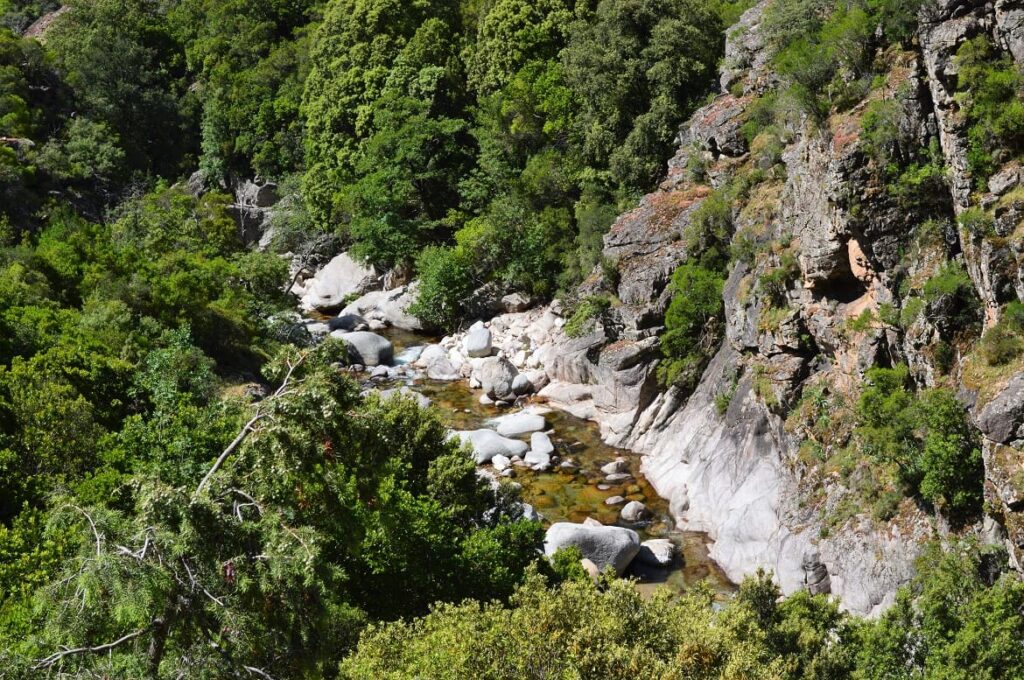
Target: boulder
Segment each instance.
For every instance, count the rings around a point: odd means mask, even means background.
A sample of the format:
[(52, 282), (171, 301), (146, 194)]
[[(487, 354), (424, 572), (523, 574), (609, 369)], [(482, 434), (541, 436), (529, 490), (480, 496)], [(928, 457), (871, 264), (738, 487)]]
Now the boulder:
[(366, 331), (360, 331), (343, 334), (339, 337), (348, 345), (350, 355), (353, 361), (366, 366), (376, 366), (390, 364), (393, 358), (393, 347), (390, 341), (383, 337), (374, 333)]
[(402, 286), (389, 290), (368, 292), (350, 303), (342, 310), (342, 314), (355, 314), (367, 318), (369, 322), (381, 324), (411, 331), (421, 331), (425, 329), (423, 324), (419, 319), (408, 312), (409, 306), (415, 301), (417, 294), (417, 283), (406, 286)]
[(533, 385), (528, 377), (523, 374), (517, 374), (512, 383), (512, 392), (518, 396), (523, 396), (529, 394), (534, 391)]
[(550, 455), (554, 453), (554, 446), (547, 434), (543, 432), (534, 432), (531, 436), (531, 450), (537, 454), (541, 454)]
[(491, 463), (495, 470), (502, 472), (511, 466), (511, 462), (510, 458), (504, 455), (498, 454), (491, 459)]
[(337, 317), (329, 319), (327, 325), (331, 331), (345, 331), (349, 332), (358, 330), (362, 327), (366, 327), (367, 322), (362, 316), (355, 314), (347, 313), (342, 313)]
[(546, 422), (543, 416), (527, 412), (519, 412), (497, 418), (493, 421), (496, 427), (498, 433), (504, 436), (511, 437), (544, 430), (546, 426)]
[(491, 332), (480, 320), (471, 326), (463, 341), (463, 346), (468, 357), (475, 358), (482, 358), (491, 356), (493, 352)]
[(415, 366), (425, 369), (427, 373), (427, 377), (433, 380), (448, 381), (458, 380), (462, 377), (449, 359), (447, 350), (440, 345), (434, 344), (424, 348), (415, 362)]
[(490, 357), (479, 361), (472, 374), (479, 380), (485, 394), (498, 401), (515, 399), (512, 389), (512, 384), (519, 371), (506, 359), (502, 357)]
[(508, 458), (526, 453), (529, 446), (524, 442), (503, 437), (492, 430), (486, 429), (453, 432), (449, 437), (459, 439), (462, 444), (471, 446), (472, 454), (477, 464), (484, 464), (490, 462), (496, 456), (500, 455)]
[(1019, 439), (1024, 439), (1024, 372), (1015, 376), (1003, 390), (983, 408), (977, 418), (977, 425), (986, 438), (999, 443), (1006, 444)]
[(618, 458), (616, 460), (606, 464), (601, 467), (601, 472), (606, 475), (612, 475), (618, 473), (623, 473), (628, 472), (629, 467), (627, 461), (623, 458)]
[(312, 280), (307, 283), (300, 303), (303, 309), (325, 312), (333, 312), (344, 306), (346, 299), (355, 294), (362, 294), (376, 286), (378, 279), (375, 269), (355, 261), (345, 252), (334, 258), (313, 276)]
[(505, 313), (518, 313), (526, 311), (531, 306), (531, 300), (521, 293), (516, 292), (506, 295), (501, 298), (501, 306)]
[(623, 521), (631, 523), (637, 523), (646, 520), (650, 518), (650, 512), (643, 503), (636, 501), (631, 501), (623, 507), (620, 513), (620, 517)]
[(560, 522), (554, 524), (547, 530), (544, 542), (545, 555), (550, 557), (559, 549), (574, 546), (579, 548), (584, 558), (591, 560), (600, 572), (610, 564), (618, 575), (622, 574), (640, 550), (640, 542), (638, 534), (634, 531), (620, 527), (596, 526)]
[(654, 567), (667, 567), (671, 565), (675, 557), (676, 549), (673, 543), (668, 539), (651, 539), (641, 543), (640, 550), (636, 557), (637, 560), (646, 565)]

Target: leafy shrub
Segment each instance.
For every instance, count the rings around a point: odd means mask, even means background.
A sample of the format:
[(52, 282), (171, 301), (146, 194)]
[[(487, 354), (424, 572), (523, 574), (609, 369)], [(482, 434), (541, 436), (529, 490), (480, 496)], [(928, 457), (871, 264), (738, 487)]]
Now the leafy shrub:
[(923, 288), (924, 297), (928, 304), (928, 316), (942, 332), (948, 336), (970, 329), (978, 321), (979, 303), (973, 284), (963, 265), (956, 261), (951, 261), (944, 264), (935, 275), (928, 279)]
[(1004, 365), (1012, 362), (1024, 352), (1024, 304), (1017, 302), (1013, 302), (1004, 307), (999, 321), (986, 331), (981, 340), (980, 348), (982, 356), (989, 365), (994, 366)]
[(1024, 83), (1024, 78), (1010, 57), (996, 48), (987, 36), (981, 35), (963, 43), (957, 51), (956, 60), (959, 71), (958, 80), (961, 86), (956, 98), (965, 110), (969, 124), (968, 135), (968, 159), (975, 185), (980, 189), (985, 189), (988, 179), (1001, 161), (996, 159), (1002, 151), (1017, 156), (1024, 148), (1024, 104), (1018, 95)]
[(579, 303), (573, 314), (567, 321), (563, 329), (567, 336), (573, 338), (581, 337), (591, 329), (594, 320), (598, 319), (611, 308), (611, 301), (606, 296), (590, 296)]
[(666, 330), (661, 339), (662, 352), (665, 359), (659, 367), (659, 377), (664, 384), (674, 384), (686, 390), (694, 389), (709, 359), (717, 349), (721, 336), (720, 322), (724, 307), (722, 296), (724, 280), (719, 274), (698, 264), (684, 264), (677, 269), (673, 276), (671, 284), (673, 295), (665, 319)]
[(458, 247), (450, 248), (436, 246), (424, 248), (417, 259), (417, 266), (420, 276), (420, 284), (416, 300), (410, 305), (409, 312), (429, 325), (444, 329), (454, 328), (463, 315), (465, 303), (476, 286), (474, 280), (474, 263), (466, 251)]

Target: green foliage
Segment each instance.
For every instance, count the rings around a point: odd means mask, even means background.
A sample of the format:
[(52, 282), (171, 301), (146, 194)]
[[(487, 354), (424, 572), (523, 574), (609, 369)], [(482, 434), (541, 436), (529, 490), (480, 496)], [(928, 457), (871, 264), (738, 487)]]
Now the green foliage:
[(968, 158), (974, 183), (980, 189), (985, 189), (989, 178), (998, 167), (997, 156), (1008, 154), (1016, 157), (1024, 148), (1024, 104), (1018, 96), (1024, 82), (1018, 68), (1010, 57), (996, 48), (986, 36), (978, 36), (961, 44), (956, 55), (959, 90), (957, 96), (958, 103), (964, 108), (969, 123), (968, 134), (969, 147)]
[(789, 82), (789, 95), (799, 102), (806, 111), (822, 119), (834, 108), (845, 108), (854, 104), (866, 94), (876, 73), (875, 51), (888, 45), (909, 42), (916, 32), (917, 14), (922, 0), (860, 0), (850, 3), (827, 0), (774, 0), (766, 9), (761, 31), (775, 51), (774, 61), (778, 70)]
[(462, 249), (433, 246), (422, 250), (417, 261), (417, 268), (420, 273), (420, 285), (417, 298), (408, 311), (437, 328), (453, 328), (463, 316), (467, 300), (475, 287), (473, 259)]
[(702, 98), (722, 50), (719, 19), (709, 6), (687, 0), (599, 0), (592, 16), (582, 17), (572, 24), (570, 42), (563, 55), (566, 80), (580, 105), (574, 133), (579, 137), (584, 163), (595, 168), (608, 169), (613, 180), (626, 191), (644, 190), (658, 180), (663, 173), (662, 160), (670, 153), (677, 125)]
[(1016, 301), (1010, 303), (1004, 308), (998, 321), (986, 331), (981, 340), (980, 349), (983, 359), (991, 366), (997, 366), (1009, 364), (1024, 352), (1024, 304)]
[[(572, 581), (547, 591), (539, 578), (533, 578), (517, 592), (511, 608), (474, 603), (440, 607), (421, 620), (370, 627), (360, 640), (359, 651), (340, 666), (344, 678), (465, 677), (498, 678), (543, 677), (623, 677), (640, 673), (642, 677), (842, 677), (852, 670), (854, 639), (851, 621), (826, 599), (800, 595), (777, 604), (778, 589), (763, 572), (745, 581), (737, 598), (717, 613), (708, 592), (699, 588), (675, 600), (665, 591), (646, 599), (626, 581), (605, 581), (599, 589), (587, 581)], [(508, 630), (521, 633), (507, 638)]]
[(571, 338), (581, 337), (592, 330), (593, 322), (601, 318), (611, 307), (611, 301), (606, 296), (591, 296), (579, 302), (575, 310), (563, 328), (564, 333)]
[(932, 388), (916, 396), (907, 388), (909, 374), (905, 365), (890, 369), (874, 368), (867, 373), (868, 386), (862, 391), (856, 410), (857, 420), (856, 438), (859, 450), (879, 463), (896, 465), (905, 484), (920, 493), (925, 500), (955, 517), (970, 516), (980, 509), (984, 471), (977, 436), (969, 425), (965, 409), (947, 388)]
[(977, 321), (980, 307), (974, 287), (969, 275), (958, 261), (950, 261), (943, 264), (939, 271), (926, 282), (923, 288), (924, 298), (927, 302), (929, 319), (949, 337), (957, 332), (970, 332)]
[(720, 275), (697, 264), (684, 264), (677, 269), (670, 284), (673, 294), (665, 319), (666, 330), (661, 339), (662, 352), (665, 359), (659, 367), (659, 377), (663, 384), (673, 384), (688, 390), (695, 388), (698, 381), (712, 355), (718, 348), (722, 332), (721, 325), (724, 308), (722, 297), (724, 280)]
[(74, 2), (48, 31), (47, 45), (74, 92), (76, 105), (82, 114), (106, 125), (117, 134), (129, 169), (173, 176), (182, 170), (196, 147), (193, 99), (188, 93), (183, 50), (171, 34), (171, 28), (161, 5), (143, 0), (99, 0), (88, 2)]

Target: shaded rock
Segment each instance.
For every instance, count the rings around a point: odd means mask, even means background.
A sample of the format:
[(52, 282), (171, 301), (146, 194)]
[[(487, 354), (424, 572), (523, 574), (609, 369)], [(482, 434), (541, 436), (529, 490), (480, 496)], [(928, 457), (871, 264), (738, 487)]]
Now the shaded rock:
[(673, 543), (668, 539), (651, 539), (641, 543), (640, 549), (636, 557), (637, 560), (646, 565), (656, 567), (666, 567), (671, 566), (675, 557), (676, 549)]
[(1003, 390), (983, 408), (977, 418), (977, 426), (989, 440), (1005, 444), (1020, 439), (1024, 439), (1024, 373), (1015, 376)]
[(383, 337), (374, 333), (366, 331), (356, 331), (339, 336), (349, 347), (350, 355), (354, 361), (366, 366), (389, 365), (393, 358), (393, 347), (390, 341)]
[(528, 377), (524, 374), (517, 374), (512, 383), (512, 392), (519, 397), (530, 393), (534, 391), (533, 385)]
[(531, 303), (530, 299), (525, 296), (521, 293), (516, 292), (506, 295), (501, 298), (501, 305), (505, 313), (517, 313), (526, 311), (530, 307)]
[(512, 390), (512, 384), (519, 371), (506, 359), (502, 357), (490, 357), (481, 361), (472, 373), (479, 381), (485, 394), (497, 401), (514, 399), (514, 394)]
[(360, 326), (366, 326), (366, 320), (362, 317), (356, 314), (350, 314), (342, 313), (337, 317), (329, 319), (327, 324), (331, 331), (347, 331), (349, 332), (358, 330)]
[(468, 444), (472, 449), (474, 459), (478, 465), (490, 462), (495, 456), (500, 455), (510, 458), (517, 455), (523, 455), (529, 449), (525, 442), (503, 437), (492, 430), (485, 429), (453, 432), (449, 437), (458, 439), (464, 444)]
[(544, 543), (545, 554), (550, 557), (559, 549), (574, 546), (580, 549), (584, 558), (591, 560), (599, 571), (611, 564), (618, 575), (622, 575), (640, 549), (639, 537), (635, 531), (618, 527), (592, 526), (560, 522), (554, 524), (547, 530)]
[(425, 330), (424, 324), (416, 317), (408, 312), (409, 306), (415, 301), (417, 294), (417, 282), (412, 284), (384, 291), (372, 291), (365, 293), (349, 304), (343, 309), (342, 313), (355, 314), (365, 317), (370, 324), (381, 324), (411, 331), (420, 331)]

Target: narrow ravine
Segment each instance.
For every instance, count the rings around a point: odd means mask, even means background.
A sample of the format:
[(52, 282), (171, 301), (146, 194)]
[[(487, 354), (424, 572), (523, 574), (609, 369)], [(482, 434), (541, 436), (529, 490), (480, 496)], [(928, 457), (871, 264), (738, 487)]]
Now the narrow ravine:
[[(581, 523), (589, 519), (607, 526), (622, 526), (636, 531), (642, 539), (669, 539), (676, 548), (676, 557), (669, 569), (647, 566), (635, 559), (626, 575), (639, 580), (642, 589), (651, 592), (660, 584), (678, 592), (705, 579), (721, 597), (731, 593), (736, 588), (708, 555), (709, 540), (706, 534), (677, 530), (666, 500), (658, 496), (640, 470), (640, 456), (608, 445), (602, 441), (597, 425), (550, 406), (536, 396), (522, 399), (512, 408), (481, 404), (479, 391), (472, 390), (466, 380), (442, 381), (427, 379), (421, 372), (400, 368), (404, 362), (417, 355), (420, 347), (436, 342), (438, 338), (391, 327), (377, 332), (393, 343), (395, 360), (400, 370), (372, 377), (372, 370), (358, 375), (367, 388), (386, 390), (407, 387), (427, 397), (447, 424), (456, 431), (492, 428), (494, 419), (524, 410), (543, 414), (555, 450), (550, 471), (535, 471), (523, 464), (511, 467), (507, 476), (522, 487), (522, 499), (539, 513), (545, 526), (558, 522)], [(650, 513), (650, 518), (640, 522), (626, 522), (619, 517), (621, 509), (628, 501), (640, 501)], [(626, 474), (620, 481), (610, 481), (600, 467), (618, 459), (623, 460)], [(498, 477), (492, 465), (481, 465), (482, 473)], [(514, 437), (529, 442), (530, 434)], [(605, 503), (616, 497), (624, 499), (617, 503)]]

